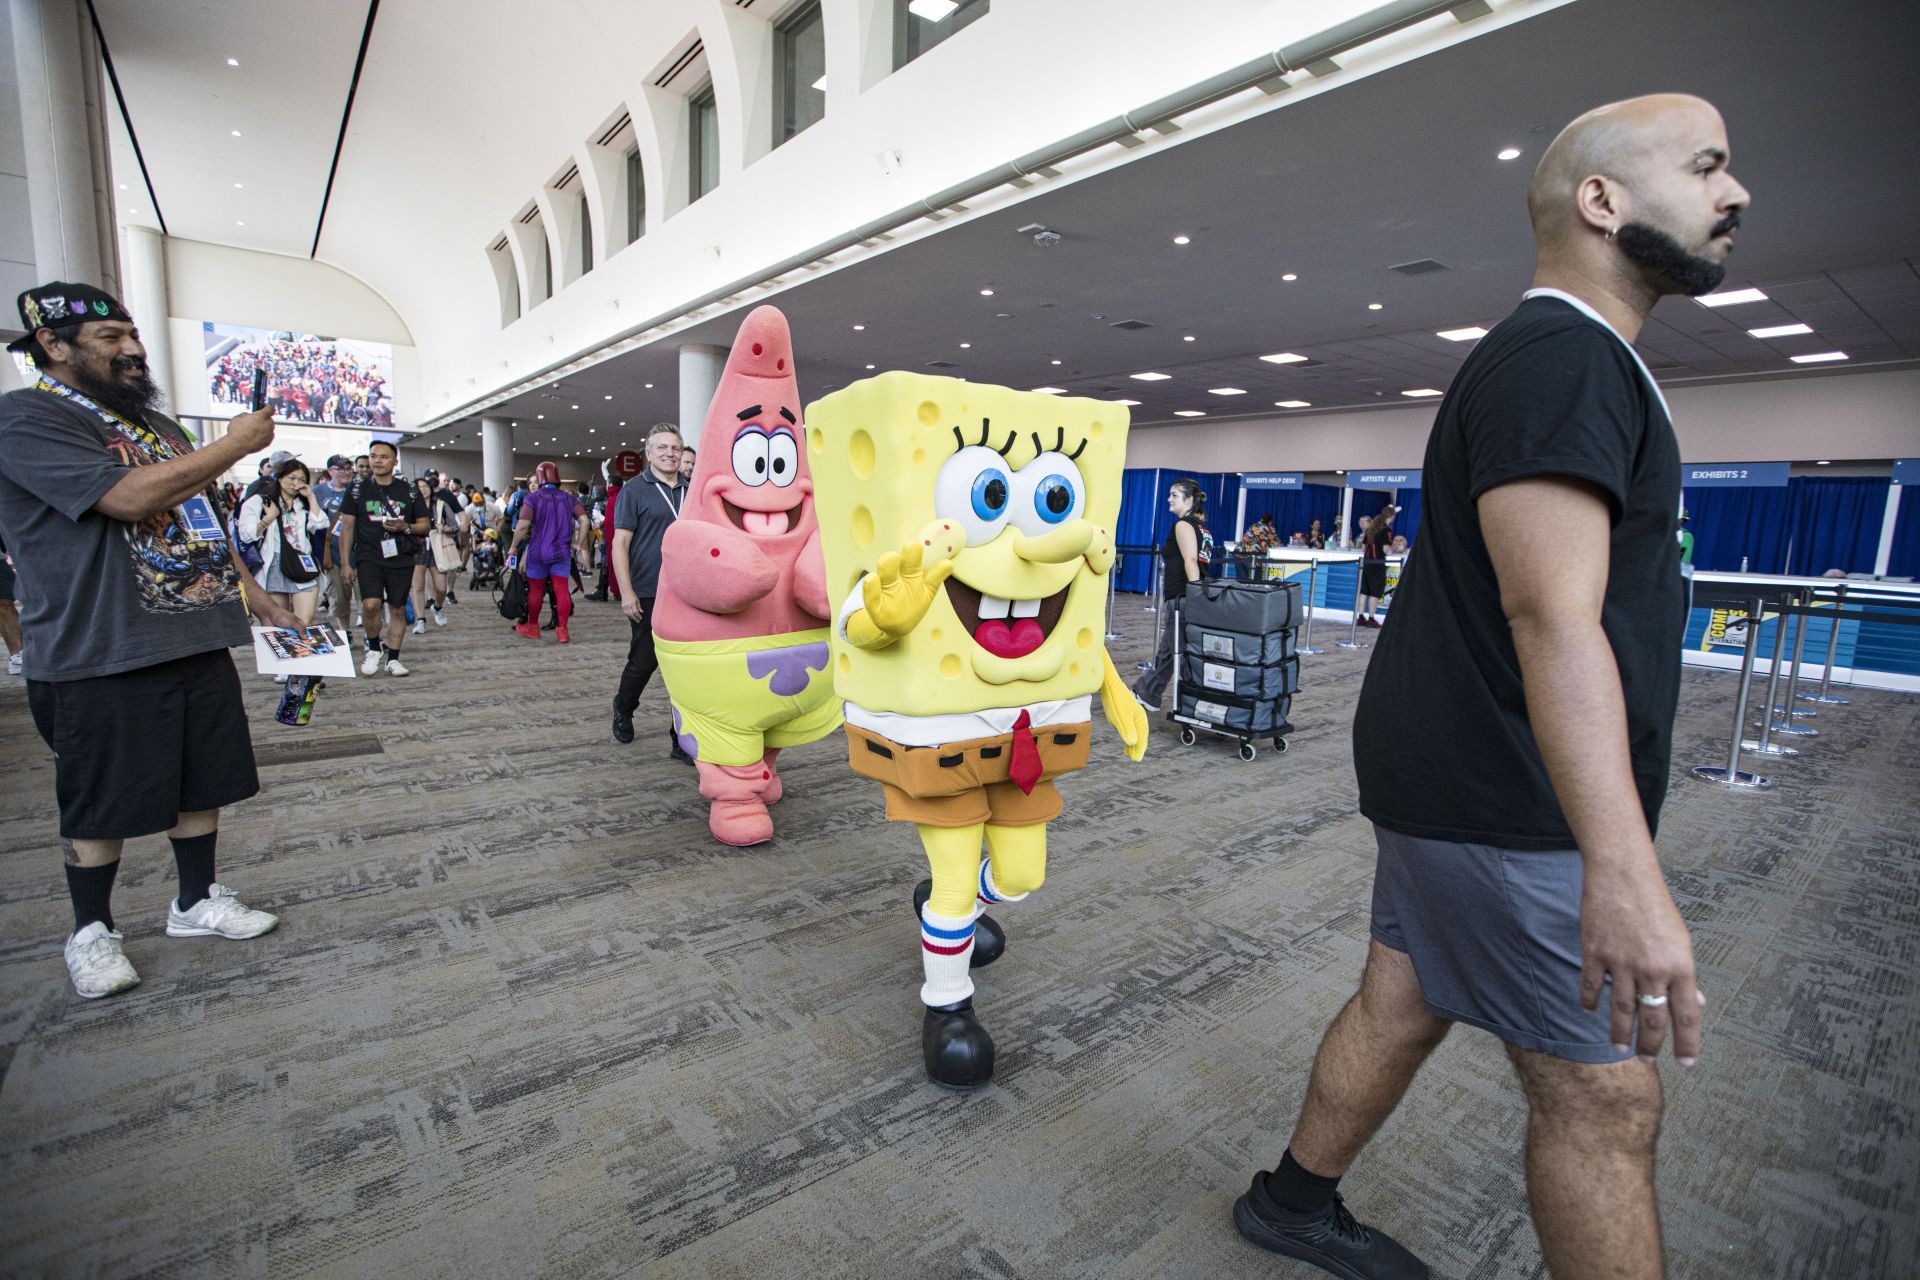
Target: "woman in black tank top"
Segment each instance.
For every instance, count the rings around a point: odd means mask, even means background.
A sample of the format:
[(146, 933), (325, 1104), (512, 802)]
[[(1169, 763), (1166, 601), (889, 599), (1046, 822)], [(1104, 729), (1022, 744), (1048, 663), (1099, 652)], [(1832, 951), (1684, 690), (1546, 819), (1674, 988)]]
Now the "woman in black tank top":
[(1204, 524), (1206, 495), (1194, 480), (1184, 478), (1174, 482), (1168, 492), (1168, 509), (1178, 518), (1160, 550), (1163, 566), (1162, 597), (1159, 615), (1158, 639), (1152, 669), (1146, 672), (1132, 685), (1135, 694), (1149, 710), (1157, 711), (1160, 698), (1174, 675), (1174, 639), (1181, 615), (1181, 604), (1190, 583), (1197, 583), (1202, 576), (1203, 552), (1211, 543)]

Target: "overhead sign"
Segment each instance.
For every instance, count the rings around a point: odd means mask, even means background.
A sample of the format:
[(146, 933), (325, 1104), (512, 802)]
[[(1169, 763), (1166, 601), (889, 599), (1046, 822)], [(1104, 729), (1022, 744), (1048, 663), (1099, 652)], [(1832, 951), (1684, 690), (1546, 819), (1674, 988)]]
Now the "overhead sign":
[(1920, 459), (1899, 459), (1894, 461), (1892, 472), (1892, 483), (1904, 485), (1920, 485)]
[(1304, 473), (1289, 472), (1287, 473), (1243, 473), (1242, 478), (1243, 487), (1253, 489), (1282, 489), (1299, 490), (1304, 488)]
[(642, 455), (638, 451), (624, 450), (615, 454), (611, 460), (610, 467), (613, 474), (621, 478), (623, 482), (632, 480), (641, 474), (644, 466)]
[(1689, 487), (1784, 487), (1788, 485), (1790, 464), (1786, 462), (1767, 462), (1763, 463), (1723, 463), (1689, 464), (1684, 467), (1683, 485)]
[(1416, 469), (1400, 471), (1350, 471), (1347, 476), (1347, 487), (1379, 489), (1419, 488), (1421, 484), (1421, 471)]

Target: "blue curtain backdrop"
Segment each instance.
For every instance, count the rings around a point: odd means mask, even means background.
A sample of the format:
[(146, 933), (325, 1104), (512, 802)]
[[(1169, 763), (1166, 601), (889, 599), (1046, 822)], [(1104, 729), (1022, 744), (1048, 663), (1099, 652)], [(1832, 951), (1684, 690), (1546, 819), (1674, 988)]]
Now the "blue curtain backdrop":
[(1298, 490), (1267, 489), (1255, 488), (1247, 490), (1246, 521), (1250, 525), (1264, 514), (1272, 514), (1279, 541), (1284, 545), (1295, 532), (1307, 533), (1314, 518), (1321, 521), (1322, 532), (1331, 538), (1337, 525), (1341, 489), (1334, 485), (1308, 484)]
[(1405, 537), (1411, 547), (1415, 537), (1421, 513), (1421, 491), (1416, 488), (1402, 488), (1397, 491), (1397, 497), (1400, 510), (1395, 520), (1394, 529), (1396, 534)]
[(1391, 496), (1387, 491), (1363, 489), (1354, 489), (1350, 515), (1352, 526), (1349, 532), (1354, 548), (1359, 547), (1359, 519), (1363, 516), (1370, 517), (1378, 513), (1388, 502)]
[(1696, 539), (1692, 563), (1700, 570), (1738, 571), (1745, 556), (1750, 572), (1779, 573), (1784, 569), (1789, 531), (1789, 489), (1785, 487), (1730, 487), (1704, 486), (1683, 489), (1683, 504), (1689, 515), (1688, 527)]
[(1789, 481), (1789, 523), (1792, 542), (1788, 572), (1805, 576), (1819, 576), (1834, 567), (1849, 572), (1872, 572), (1891, 479), (1884, 477), (1796, 477)]
[[(1117, 545), (1124, 547), (1155, 545), (1153, 530), (1156, 512), (1164, 508), (1164, 491), (1159, 480), (1160, 472), (1153, 468), (1128, 468), (1123, 473), (1122, 499), (1117, 520)], [(1150, 589), (1152, 579), (1151, 556), (1125, 553), (1115, 580), (1118, 590), (1144, 593)]]
[(1898, 510), (1888, 570), (1890, 576), (1920, 576), (1920, 486), (1904, 486)]

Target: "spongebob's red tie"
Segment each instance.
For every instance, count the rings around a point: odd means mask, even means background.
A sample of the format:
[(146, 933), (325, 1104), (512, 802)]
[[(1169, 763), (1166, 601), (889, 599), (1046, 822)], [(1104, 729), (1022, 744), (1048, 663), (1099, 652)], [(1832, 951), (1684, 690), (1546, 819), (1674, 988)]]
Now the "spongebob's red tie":
[(1010, 763), (1010, 778), (1028, 795), (1044, 771), (1035, 740), (1031, 730), (1031, 719), (1028, 710), (1023, 708), (1012, 728), (1012, 755)]

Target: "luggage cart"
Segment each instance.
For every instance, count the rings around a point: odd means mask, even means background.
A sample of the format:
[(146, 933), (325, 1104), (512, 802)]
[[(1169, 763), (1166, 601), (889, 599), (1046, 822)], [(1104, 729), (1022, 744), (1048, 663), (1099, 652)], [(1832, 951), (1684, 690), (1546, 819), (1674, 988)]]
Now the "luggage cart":
[[(1219, 593), (1230, 588), (1249, 591), (1249, 584), (1201, 583), (1188, 593), (1189, 609), (1183, 609), (1174, 637), (1175, 684), (1169, 721), (1178, 725), (1183, 746), (1193, 746), (1201, 733), (1231, 738), (1238, 743), (1238, 756), (1245, 762), (1257, 757), (1256, 739), (1268, 737), (1276, 751), (1285, 752), (1293, 725), (1288, 717), (1293, 694), (1297, 691), (1299, 662), (1294, 626), (1279, 627), (1251, 635), (1222, 630), (1210, 631), (1205, 621), (1190, 621), (1192, 605), (1220, 599)], [(1258, 584), (1262, 593), (1290, 590), (1294, 598), (1284, 611), (1289, 620), (1298, 616), (1298, 583)], [(1189, 634), (1200, 633), (1207, 652), (1189, 654)]]

